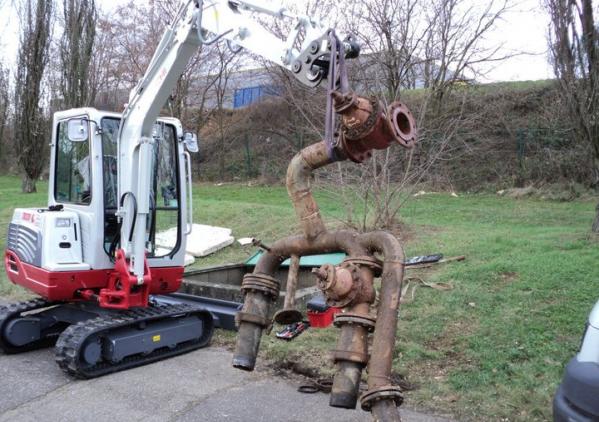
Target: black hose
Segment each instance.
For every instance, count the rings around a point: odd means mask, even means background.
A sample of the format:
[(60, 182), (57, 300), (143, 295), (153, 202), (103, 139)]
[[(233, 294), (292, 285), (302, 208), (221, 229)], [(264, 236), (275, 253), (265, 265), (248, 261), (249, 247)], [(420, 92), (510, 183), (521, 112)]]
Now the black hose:
[(137, 213), (137, 201), (135, 196), (132, 192), (128, 191), (128, 192), (123, 193), (120, 199), (119, 206), (123, 208), (124, 200), (129, 194), (133, 200), (134, 205), (133, 218), (132, 222), (128, 239), (130, 243), (133, 239), (133, 235), (136, 223)]

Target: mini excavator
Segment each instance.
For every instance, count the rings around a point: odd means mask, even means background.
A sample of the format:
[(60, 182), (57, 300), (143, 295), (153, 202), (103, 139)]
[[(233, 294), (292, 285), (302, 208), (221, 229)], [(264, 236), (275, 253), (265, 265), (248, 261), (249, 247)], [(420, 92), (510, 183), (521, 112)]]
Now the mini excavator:
[[(18, 353), (55, 344), (56, 361), (63, 370), (74, 377), (91, 378), (155, 361), (206, 346), (212, 335), (214, 323), (211, 313), (200, 306), (160, 300), (160, 296), (178, 290), (182, 281), (186, 239), (192, 229), (191, 164), (190, 152), (197, 152), (197, 136), (184, 132), (180, 120), (159, 115), (189, 60), (201, 46), (223, 41), (234, 51), (243, 48), (288, 70), (305, 86), (315, 87), (328, 77), (329, 69), (336, 61), (358, 56), (359, 48), (351, 37), (335, 38), (344, 45), (342, 58), (331, 53), (331, 30), (312, 17), (298, 15), (256, 1), (236, 0), (184, 0), (171, 24), (167, 28), (143, 77), (132, 91), (122, 114), (84, 108), (56, 112), (53, 119), (48, 204), (46, 208), (16, 208), (9, 226), (7, 246), (4, 256), (5, 268), (10, 281), (37, 294), (40, 298), (0, 307), (0, 348), (6, 353)], [(167, 247), (157, 247), (156, 231), (175, 225), (176, 239)], [(261, 24), (265, 16), (290, 29), (285, 39), (275, 36)]]

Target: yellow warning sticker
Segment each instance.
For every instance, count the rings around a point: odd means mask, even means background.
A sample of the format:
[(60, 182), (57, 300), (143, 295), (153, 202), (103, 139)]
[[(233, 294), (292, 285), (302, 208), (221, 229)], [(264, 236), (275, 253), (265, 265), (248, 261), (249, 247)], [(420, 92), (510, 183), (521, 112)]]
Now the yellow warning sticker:
[(161, 340), (161, 335), (155, 335), (152, 337), (152, 341), (155, 342), (160, 342)]

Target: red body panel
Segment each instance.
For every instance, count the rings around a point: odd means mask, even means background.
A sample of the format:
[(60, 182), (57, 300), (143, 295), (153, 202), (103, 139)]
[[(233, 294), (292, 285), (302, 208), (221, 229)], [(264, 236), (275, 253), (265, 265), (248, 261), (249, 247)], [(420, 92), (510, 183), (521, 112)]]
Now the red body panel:
[[(75, 292), (82, 290), (92, 290), (98, 293), (103, 289), (110, 289), (111, 274), (114, 280), (115, 270), (110, 269), (98, 270), (75, 271), (53, 272), (22, 262), (15, 253), (10, 250), (6, 250), (4, 259), (6, 272), (10, 281), (36, 293), (46, 299), (52, 301), (70, 301), (80, 299)], [(151, 278), (147, 278), (148, 294), (160, 294), (171, 293), (178, 290), (182, 281), (183, 267), (151, 267)], [(147, 297), (145, 303), (141, 300), (133, 301), (126, 306), (147, 306)]]
[(144, 267), (143, 284), (137, 285), (137, 278), (129, 273), (129, 261), (126, 259), (124, 250), (120, 249), (116, 253), (114, 271), (111, 272), (107, 288), (100, 289), (99, 303), (101, 307), (117, 309), (128, 309), (131, 307), (144, 307), (148, 305), (150, 290), (152, 283), (152, 276), (146, 259), (144, 256)]

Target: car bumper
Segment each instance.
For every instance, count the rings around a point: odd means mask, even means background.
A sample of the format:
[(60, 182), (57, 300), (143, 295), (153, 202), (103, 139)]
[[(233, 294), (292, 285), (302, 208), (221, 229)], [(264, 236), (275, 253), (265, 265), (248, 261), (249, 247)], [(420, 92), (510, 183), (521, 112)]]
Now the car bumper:
[(599, 364), (588, 362), (580, 362), (574, 358), (569, 363), (566, 368), (564, 378), (555, 395), (553, 405), (553, 417), (555, 422), (595, 422), (599, 421)]

